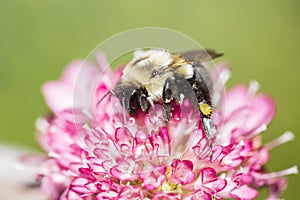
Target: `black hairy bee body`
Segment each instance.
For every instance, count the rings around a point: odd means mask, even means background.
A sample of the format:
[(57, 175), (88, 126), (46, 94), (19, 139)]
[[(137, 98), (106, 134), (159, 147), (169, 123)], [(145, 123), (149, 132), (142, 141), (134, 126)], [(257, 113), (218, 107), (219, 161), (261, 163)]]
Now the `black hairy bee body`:
[[(212, 82), (208, 73), (202, 64), (217, 57), (223, 55), (211, 50), (199, 50), (180, 53), (171, 53), (165, 50), (157, 49), (153, 49), (145, 51), (136, 51), (134, 59), (125, 66), (122, 77), (116, 87), (110, 92), (116, 95), (123, 107), (132, 116), (136, 116), (138, 109), (145, 113), (155, 103), (163, 103), (164, 117), (165, 121), (169, 120), (172, 114), (172, 106), (171, 102), (180, 102), (182, 96), (190, 100), (193, 105), (196, 105), (202, 117), (202, 123), (205, 133), (208, 137), (214, 134), (214, 127), (211, 119), (211, 115), (213, 111), (212, 107)], [(126, 119), (126, 115), (124, 112), (124, 122)]]

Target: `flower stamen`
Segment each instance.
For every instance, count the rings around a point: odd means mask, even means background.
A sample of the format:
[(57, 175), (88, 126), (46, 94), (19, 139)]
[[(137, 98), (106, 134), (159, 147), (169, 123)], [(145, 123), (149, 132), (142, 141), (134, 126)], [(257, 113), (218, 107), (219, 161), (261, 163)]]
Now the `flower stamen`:
[(265, 145), (269, 150), (281, 145), (290, 141), (294, 140), (295, 136), (294, 135), (291, 131), (287, 131), (285, 132), (280, 136), (274, 140), (270, 142), (269, 142), (266, 144)]

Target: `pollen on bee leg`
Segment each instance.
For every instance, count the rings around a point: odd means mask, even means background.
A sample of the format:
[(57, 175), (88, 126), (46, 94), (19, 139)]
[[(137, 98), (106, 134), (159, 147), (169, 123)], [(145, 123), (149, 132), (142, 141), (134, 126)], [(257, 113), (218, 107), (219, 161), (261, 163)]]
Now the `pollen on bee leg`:
[(212, 108), (209, 104), (201, 102), (197, 105), (199, 105), (199, 109), (203, 115), (208, 116), (210, 116), (212, 112)]

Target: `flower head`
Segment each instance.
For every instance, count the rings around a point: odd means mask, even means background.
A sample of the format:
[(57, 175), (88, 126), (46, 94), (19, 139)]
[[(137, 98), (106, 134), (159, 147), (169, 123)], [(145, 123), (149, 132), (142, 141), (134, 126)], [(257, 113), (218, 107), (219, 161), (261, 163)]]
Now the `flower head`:
[[(213, 119), (217, 132), (210, 148), (210, 142), (206, 136), (200, 121), (200, 115), (190, 109), (189, 102), (183, 100), (180, 105), (174, 106), (173, 115), (167, 123), (164, 122), (162, 105), (156, 104), (145, 114), (139, 112), (135, 118), (127, 116), (124, 124), (124, 110), (115, 96), (107, 97), (97, 107), (97, 102), (119, 81), (122, 71), (122, 67), (119, 71), (103, 70), (107, 63), (103, 55), (99, 54), (99, 66), (89, 65), (82, 74), (81, 67), (82, 61), (75, 61), (67, 67), (60, 80), (46, 83), (43, 87), (43, 92), (47, 103), (53, 114), (51, 117), (38, 119), (36, 124), (39, 132), (39, 140), (41, 145), (48, 154), (37, 168), (37, 177), (41, 182), (41, 189), (53, 199), (183, 199), (220, 199), (227, 198), (251, 200), (258, 196), (258, 188), (265, 186), (270, 188), (269, 200), (279, 198), (286, 185), (285, 175), (297, 172), (296, 167), (278, 172), (267, 172), (263, 166), (269, 161), (269, 149), (274, 147), (287, 137), (279, 139), (266, 145), (262, 144), (260, 135), (273, 118), (275, 111), (274, 101), (269, 96), (262, 94), (256, 94), (256, 82), (252, 83), (249, 87), (240, 84), (224, 94), (216, 92), (220, 97), (220, 106), (216, 111)], [(216, 83), (215, 89), (220, 91), (220, 86), (217, 82), (223, 83), (228, 76), (228, 69), (222, 64), (218, 66), (218, 74), (212, 74)], [(80, 75), (80, 88), (76, 87)], [(98, 81), (99, 74), (103, 77)]]

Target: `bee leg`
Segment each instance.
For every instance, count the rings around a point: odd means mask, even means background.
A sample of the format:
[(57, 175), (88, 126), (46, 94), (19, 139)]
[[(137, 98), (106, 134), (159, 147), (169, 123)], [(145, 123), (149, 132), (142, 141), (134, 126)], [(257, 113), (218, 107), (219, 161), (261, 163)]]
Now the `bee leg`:
[(130, 115), (131, 116), (135, 116), (137, 111), (139, 107), (139, 99), (140, 93), (139, 89), (135, 89), (131, 90), (133, 91), (129, 90), (122, 94), (122, 98), (121, 100), (122, 106), (124, 109), (123, 116), (124, 124), (127, 124), (127, 120), (126, 111), (128, 111)]
[(138, 96), (137, 94), (137, 98), (139, 106), (139, 107), (143, 113), (146, 113), (149, 107), (148, 94), (146, 89), (142, 87), (141, 87), (137, 89), (136, 89)]
[[(126, 124), (127, 124), (126, 115), (126, 110), (124, 109), (123, 113), (123, 123)], [(126, 100), (124, 96), (122, 99), (122, 104), (123, 108), (125, 108), (126, 108)]]
[(147, 96), (145, 94), (141, 94), (139, 98), (139, 105), (143, 113), (144, 111), (144, 113), (148, 110), (149, 106), (149, 102)]
[(191, 85), (188, 80), (187, 80), (182, 76), (178, 74), (173, 74), (175, 75), (171, 77), (166, 80), (164, 87), (163, 92), (164, 112), (164, 117), (167, 122), (171, 116), (171, 113), (172, 109), (170, 104), (173, 100), (177, 103), (183, 103), (183, 99), (188, 99), (192, 105), (196, 105), (196, 99), (192, 89)]
[(212, 118), (206, 117), (203, 116), (202, 119), (202, 123), (205, 134), (207, 139), (209, 143), (209, 145), (210, 151), (209, 156), (212, 157), (212, 150), (213, 136), (215, 135), (216, 131), (216, 130), (211, 119)]
[(165, 123), (166, 122), (170, 119), (171, 115), (172, 108), (170, 104), (171, 103), (165, 103), (163, 104), (164, 116), (163, 114), (164, 118)]
[(213, 122), (211, 118), (212, 111), (212, 107), (207, 103), (204, 101), (205, 102), (200, 102), (198, 103), (200, 114), (201, 112), (202, 118), (202, 124), (205, 134), (206, 137), (209, 143), (210, 153), (209, 155), (211, 158), (212, 154), (212, 150), (213, 144), (212, 146), (214, 136), (216, 132), (216, 130), (214, 126)]
[(130, 116), (136, 116), (136, 113), (140, 106), (141, 90), (139, 89), (135, 89), (131, 94), (129, 101), (129, 107), (128, 109)]
[(163, 93), (163, 102), (164, 116), (164, 120), (167, 121), (170, 119), (171, 115), (172, 108), (171, 107), (171, 102), (174, 98), (172, 88), (171, 89), (172, 84), (174, 81), (173, 79), (169, 78), (166, 82), (164, 86)]
[(194, 92), (197, 98), (198, 104), (198, 108), (202, 116), (202, 125), (207, 139), (209, 143), (210, 153), (210, 157), (212, 156), (213, 138), (216, 132), (216, 130), (213, 124), (211, 117), (211, 115), (213, 111), (212, 107), (210, 89), (211, 89), (211, 85), (207, 77), (202, 76), (203, 72), (202, 72), (200, 67), (195, 67), (194, 74), (194, 78), (190, 79), (189, 81), (192, 86), (194, 90)]

